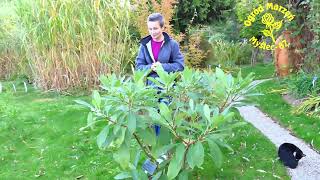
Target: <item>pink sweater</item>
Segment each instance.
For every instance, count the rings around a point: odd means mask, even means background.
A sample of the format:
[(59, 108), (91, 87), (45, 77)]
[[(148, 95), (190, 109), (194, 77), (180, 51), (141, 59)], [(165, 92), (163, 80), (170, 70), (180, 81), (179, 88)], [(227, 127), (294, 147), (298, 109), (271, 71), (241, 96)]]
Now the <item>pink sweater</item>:
[(163, 41), (158, 42), (153, 40), (152, 38), (151, 43), (152, 51), (154, 58), (156, 62), (158, 61), (158, 57), (161, 47)]

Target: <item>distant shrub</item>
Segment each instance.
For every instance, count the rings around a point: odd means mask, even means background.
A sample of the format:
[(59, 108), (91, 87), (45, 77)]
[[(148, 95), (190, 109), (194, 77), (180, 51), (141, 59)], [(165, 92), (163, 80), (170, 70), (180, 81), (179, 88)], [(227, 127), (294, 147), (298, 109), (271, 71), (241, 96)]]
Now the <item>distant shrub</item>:
[(237, 65), (249, 64), (250, 63), (251, 53), (251, 49), (250, 45), (246, 44), (247, 43), (231, 42), (221, 40), (217, 40), (215, 41), (210, 41), (211, 47), (211, 56), (209, 60), (208, 58), (208, 64), (213, 65), (219, 65), (227, 67), (233, 67)]
[(294, 95), (295, 97), (300, 98), (305, 97), (310, 94), (314, 94), (319, 93), (320, 89), (320, 85), (318, 81), (318, 79), (314, 79), (315, 76), (316, 75), (306, 73), (302, 71), (299, 72), (299, 73), (295, 75), (290, 77), (286, 82), (287, 83), (290, 94)]

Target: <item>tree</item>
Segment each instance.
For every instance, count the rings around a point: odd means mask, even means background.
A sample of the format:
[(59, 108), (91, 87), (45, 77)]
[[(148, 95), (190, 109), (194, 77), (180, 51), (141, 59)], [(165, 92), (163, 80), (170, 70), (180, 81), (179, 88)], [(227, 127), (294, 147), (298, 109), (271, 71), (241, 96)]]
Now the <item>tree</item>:
[(182, 32), (184, 33), (187, 29), (189, 24), (195, 25), (202, 24), (209, 24), (216, 20), (227, 18), (223, 16), (223, 11), (231, 9), (234, 3), (234, 0), (220, 0), (216, 1), (208, 0), (193, 0), (187, 1), (183, 0), (179, 0), (179, 1), (176, 8), (176, 14), (173, 20), (174, 27), (177, 31)]

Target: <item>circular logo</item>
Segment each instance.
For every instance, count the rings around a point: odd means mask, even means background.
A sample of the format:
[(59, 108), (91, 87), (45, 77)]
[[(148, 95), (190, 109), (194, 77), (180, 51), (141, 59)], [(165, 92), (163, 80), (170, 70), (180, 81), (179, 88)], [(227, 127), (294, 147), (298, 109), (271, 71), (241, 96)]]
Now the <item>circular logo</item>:
[[(285, 48), (290, 46), (286, 40), (287, 39), (283, 39), (278, 42), (276, 42), (276, 38), (274, 36), (275, 33), (281, 29), (285, 20), (291, 21), (294, 19), (295, 15), (292, 14), (289, 10), (284, 7), (280, 5), (271, 3), (266, 3), (268, 4), (264, 7), (260, 5), (260, 6), (256, 8), (249, 14), (244, 22), (245, 27), (249, 27), (253, 26), (256, 21), (257, 14), (258, 15), (263, 14), (261, 18), (261, 22), (264, 26), (264, 29), (259, 30), (265, 37), (269, 37), (272, 41), (271, 43), (267, 43), (266, 41), (259, 41), (258, 37), (252, 36), (249, 40), (249, 41), (254, 47), (259, 48), (265, 50), (273, 50), (277, 48)], [(268, 11), (274, 11), (279, 12), (283, 15), (283, 19), (279, 20), (275, 20), (277, 19)]]

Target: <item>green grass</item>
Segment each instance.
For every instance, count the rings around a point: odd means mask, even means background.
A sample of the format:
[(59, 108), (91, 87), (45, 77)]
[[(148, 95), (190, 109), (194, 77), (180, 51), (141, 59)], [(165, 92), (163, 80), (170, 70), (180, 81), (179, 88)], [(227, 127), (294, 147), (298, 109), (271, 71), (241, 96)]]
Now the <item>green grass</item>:
[[(79, 97), (63, 96), (52, 93), (44, 93), (33, 91), (24, 94), (20, 86), (18, 93), (13, 93), (8, 90), (4, 93), (0, 93), (0, 162), (1, 166), (0, 171), (0, 175), (1, 179), (33, 179), (37, 177), (40, 179), (74, 179), (81, 176), (86, 179), (112, 179), (119, 172), (117, 166), (112, 160), (112, 156), (111, 152), (98, 150), (96, 143), (96, 136), (99, 130), (98, 128), (92, 131), (80, 132), (78, 129), (86, 124), (86, 111), (72, 101), (76, 99), (90, 99), (87, 97)], [(234, 131), (234, 135), (228, 140), (230, 145), (235, 149), (234, 153), (224, 150), (225, 156), (223, 165), (220, 169), (216, 168), (211, 160), (206, 161), (203, 170), (198, 170), (195, 175), (204, 179), (275, 179), (273, 174), (284, 179), (288, 179), (285, 168), (276, 160), (276, 147), (249, 124)]]
[(261, 79), (265, 79), (272, 78), (274, 75), (275, 70), (274, 65), (273, 63), (265, 64), (261, 64), (263, 63), (252, 66), (243, 66), (240, 68), (241, 70), (242, 75), (245, 76), (252, 72), (255, 73), (255, 79), (257, 80)]
[(262, 111), (266, 113), (274, 119), (280, 122), (280, 124), (293, 132), (297, 136), (302, 139), (307, 143), (313, 144), (314, 147), (318, 150), (320, 150), (320, 138), (318, 138), (320, 134), (320, 118), (309, 117), (305, 115), (299, 115), (291, 114), (292, 107), (288, 103), (283, 100), (282, 96), (278, 93), (271, 93), (272, 90), (280, 89), (284, 87), (276, 81), (268, 81), (258, 86), (258, 90), (266, 95), (257, 98), (257, 102), (259, 103), (259, 107)]
[[(204, 168), (208, 168), (203, 170), (199, 173), (203, 179), (277, 179), (279, 176), (282, 179), (289, 179), (283, 166), (277, 159), (277, 150), (275, 146), (264, 136), (256, 129), (250, 124), (246, 124), (246, 125), (242, 127), (235, 130), (234, 133), (228, 140), (229, 146), (230, 144), (234, 151), (233, 153), (224, 150), (224, 161), (223, 166), (219, 169), (214, 166), (211, 160), (205, 162)], [(238, 114), (238, 118), (241, 119), (240, 115)]]
[(0, 94), (0, 148), (0, 162), (1, 166), (0, 173), (1, 178), (6, 179), (31, 179), (39, 176), (43, 179), (51, 179), (68, 178), (73, 179), (84, 174), (85, 178), (94, 179), (97, 177), (109, 177), (115, 175), (116, 169), (111, 164), (112, 157), (108, 153), (98, 150), (95, 141), (95, 134), (98, 132), (79, 132), (79, 128), (85, 125), (86, 119), (85, 120), (86, 111), (79, 107), (74, 105), (74, 98), (70, 97), (63, 97), (52, 94), (44, 94), (32, 92), (26, 94), (22, 93), (14, 94), (10, 93)]

